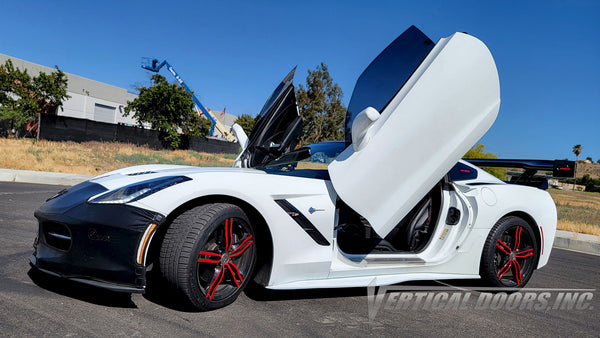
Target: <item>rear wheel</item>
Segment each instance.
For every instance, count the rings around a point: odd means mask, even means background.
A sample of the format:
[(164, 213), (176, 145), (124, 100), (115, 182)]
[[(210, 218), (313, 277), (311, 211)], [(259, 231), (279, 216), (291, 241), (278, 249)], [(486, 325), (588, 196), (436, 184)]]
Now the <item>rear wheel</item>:
[(510, 216), (500, 220), (492, 229), (485, 244), (481, 264), (481, 277), (491, 285), (497, 287), (523, 287), (531, 277), (538, 259), (537, 242), (531, 225), (519, 217)]
[(184, 212), (173, 221), (165, 236), (161, 249), (160, 260), (161, 272), (165, 278), (185, 295), (194, 306), (201, 310), (208, 310), (220, 308), (233, 302), (248, 283), (253, 271), (256, 260), (256, 248), (253, 228), (244, 212), (236, 205), (219, 203), (200, 206)]

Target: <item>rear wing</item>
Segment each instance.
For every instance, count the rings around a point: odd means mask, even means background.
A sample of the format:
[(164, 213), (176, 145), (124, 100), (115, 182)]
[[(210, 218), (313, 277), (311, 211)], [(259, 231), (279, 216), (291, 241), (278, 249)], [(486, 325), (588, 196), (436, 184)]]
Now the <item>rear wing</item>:
[(538, 171), (552, 172), (552, 177), (559, 178), (573, 178), (575, 175), (575, 162), (566, 160), (536, 160), (514, 159), (463, 159), (466, 161), (479, 167), (514, 168), (524, 169), (524, 172), (519, 176), (511, 179), (510, 183), (532, 186), (544, 189), (548, 187), (547, 175), (535, 176)]

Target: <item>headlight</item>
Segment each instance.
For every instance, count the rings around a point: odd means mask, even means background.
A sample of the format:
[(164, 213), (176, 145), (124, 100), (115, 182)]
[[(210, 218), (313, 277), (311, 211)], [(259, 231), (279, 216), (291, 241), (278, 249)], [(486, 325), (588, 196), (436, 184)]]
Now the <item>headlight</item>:
[(90, 203), (110, 203), (119, 204), (132, 202), (141, 199), (168, 187), (191, 180), (191, 179), (185, 176), (171, 176), (169, 177), (165, 177), (148, 180), (136, 183), (92, 197), (87, 201)]

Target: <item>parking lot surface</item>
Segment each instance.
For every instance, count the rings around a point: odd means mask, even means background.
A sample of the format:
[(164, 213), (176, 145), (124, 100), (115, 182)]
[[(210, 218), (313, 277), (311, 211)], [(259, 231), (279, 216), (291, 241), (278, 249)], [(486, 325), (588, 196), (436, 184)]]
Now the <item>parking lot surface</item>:
[[(120, 294), (41, 275), (30, 269), (28, 261), (38, 226), (32, 212), (46, 199), (65, 187), (19, 183), (0, 183), (0, 316), (0, 335), (17, 336), (143, 336), (330, 336), (490, 336), (597, 336), (600, 331), (600, 306), (598, 289), (600, 282), (600, 256), (554, 249), (548, 266), (535, 272), (527, 287), (538, 293), (540, 289), (557, 291), (586, 290), (593, 295), (582, 308), (532, 309), (512, 309), (469, 306), (458, 309), (409, 308), (405, 309), (391, 308), (381, 304), (375, 316), (369, 317), (368, 288), (285, 291), (271, 291), (259, 288), (251, 288), (229, 307), (209, 312), (197, 312), (164, 296), (160, 289), (154, 289), (152, 294)], [(476, 281), (432, 282), (401, 284), (423, 288), (451, 285), (450, 290), (459, 290), (467, 285), (477, 285)], [(473, 300), (479, 295), (474, 291)]]

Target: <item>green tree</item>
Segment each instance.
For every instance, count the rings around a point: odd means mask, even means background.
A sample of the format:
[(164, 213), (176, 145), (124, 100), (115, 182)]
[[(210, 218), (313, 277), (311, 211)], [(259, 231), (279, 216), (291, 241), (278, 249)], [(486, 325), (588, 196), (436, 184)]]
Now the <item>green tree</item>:
[[(481, 144), (477, 144), (468, 151), (463, 157), (463, 158), (467, 159), (471, 158), (476, 159), (498, 159), (497, 155), (485, 151), (485, 145)], [(502, 180), (506, 180), (507, 169), (501, 168), (483, 168), (485, 171)]]
[(184, 87), (177, 84), (170, 84), (161, 74), (156, 74), (151, 77), (153, 84), (149, 87), (140, 87), (138, 97), (132, 101), (128, 101), (128, 105), (124, 109), (124, 116), (128, 116), (133, 112), (133, 118), (141, 125), (148, 122), (152, 128), (159, 131), (159, 136), (164, 145), (174, 148), (178, 148), (181, 143), (181, 138), (178, 130), (184, 133), (196, 136), (206, 136), (209, 128), (204, 120), (208, 121), (208, 125), (210, 125), (210, 121), (203, 117), (197, 115), (194, 109), (194, 103), (192, 97), (192, 93), (186, 91)]
[(202, 115), (198, 114), (194, 114), (190, 123), (183, 126), (182, 130), (183, 134), (192, 136), (205, 137), (209, 135), (210, 129), (212, 126), (212, 122), (207, 118)]
[(346, 109), (342, 102), (343, 92), (337, 83), (334, 83), (325, 64), (321, 63), (315, 70), (308, 70), (308, 75), (306, 79), (306, 89), (301, 83), (296, 92), (299, 111), (303, 119), (303, 134), (301, 138), (301, 144), (308, 144), (330, 140), (344, 140), (344, 124)]
[(55, 65), (56, 71), (49, 74), (41, 72), (36, 76), (32, 77), (26, 71), (15, 67), (9, 58), (4, 65), (0, 65), (0, 121), (5, 121), (11, 129), (19, 129), (24, 125), (36, 121), (39, 113), (55, 113), (57, 108), (62, 104), (62, 101), (70, 97), (67, 94), (67, 76)]
[(255, 123), (256, 117), (252, 117), (251, 115), (247, 114), (243, 114), (235, 120), (235, 124), (236, 123), (242, 127), (247, 136), (249, 136), (253, 128)]
[(580, 155), (582, 150), (582, 146), (579, 144), (578, 144), (574, 146), (572, 152), (573, 150), (573, 152), (576, 156), (576, 160), (578, 160), (578, 156)]
[(586, 157), (586, 160), (591, 161), (589, 162), (593, 163), (593, 161), (592, 157)]

